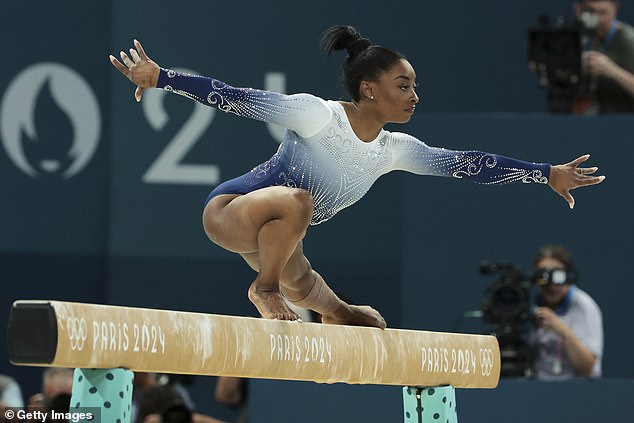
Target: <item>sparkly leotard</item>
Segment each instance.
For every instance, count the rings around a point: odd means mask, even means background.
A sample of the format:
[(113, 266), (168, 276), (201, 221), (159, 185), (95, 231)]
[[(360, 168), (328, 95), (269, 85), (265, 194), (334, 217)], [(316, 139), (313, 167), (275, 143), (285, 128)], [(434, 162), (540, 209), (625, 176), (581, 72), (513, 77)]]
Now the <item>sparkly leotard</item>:
[(236, 88), (214, 79), (161, 69), (158, 87), (234, 114), (280, 125), (287, 129), (278, 150), (271, 158), (240, 177), (222, 183), (209, 194), (207, 202), (219, 194), (243, 194), (274, 185), (302, 188), (310, 192), (313, 198), (314, 210), (311, 224), (318, 224), (331, 218), (338, 212), (360, 200), (380, 176), (394, 170), (403, 170), (418, 174), (467, 178), (482, 184), (501, 184), (515, 182), (547, 184), (550, 173), (550, 164), (525, 162), (502, 156), (478, 151), (455, 151), (429, 146), (410, 135), (382, 130), (373, 142), (365, 142), (357, 138), (350, 125), (343, 107), (339, 102), (327, 101), (309, 94), (288, 95), (246, 88)]

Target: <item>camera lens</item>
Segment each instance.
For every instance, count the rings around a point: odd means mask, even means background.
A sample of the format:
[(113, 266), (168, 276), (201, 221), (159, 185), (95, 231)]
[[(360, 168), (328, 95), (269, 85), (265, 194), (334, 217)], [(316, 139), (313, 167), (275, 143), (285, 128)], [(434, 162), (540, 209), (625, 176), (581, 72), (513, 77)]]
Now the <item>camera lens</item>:
[(520, 303), (521, 296), (519, 292), (513, 287), (504, 287), (499, 289), (495, 292), (493, 301), (496, 308), (501, 312), (508, 313), (512, 313), (518, 310), (518, 306)]

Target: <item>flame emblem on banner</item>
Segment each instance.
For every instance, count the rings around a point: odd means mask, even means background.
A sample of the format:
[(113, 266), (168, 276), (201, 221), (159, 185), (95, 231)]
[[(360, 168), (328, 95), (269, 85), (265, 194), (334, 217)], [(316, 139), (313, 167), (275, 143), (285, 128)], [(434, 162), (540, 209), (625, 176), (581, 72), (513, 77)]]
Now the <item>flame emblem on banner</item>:
[[(37, 63), (23, 70), (10, 83), (0, 106), (0, 136), (4, 147), (9, 157), (18, 168), (31, 177), (36, 178), (42, 174), (60, 172), (63, 178), (70, 178), (86, 166), (96, 151), (101, 133), (101, 119), (99, 107), (95, 94), (85, 80), (73, 69), (58, 63)], [(42, 98), (53, 100), (46, 102), (46, 106), (55, 106), (57, 110), (44, 110), (50, 116), (56, 112), (65, 115), (72, 126), (72, 131), (65, 134), (38, 133), (36, 122), (36, 107)], [(37, 149), (42, 151), (51, 149), (43, 145), (52, 141), (69, 146), (61, 157), (42, 157), (35, 164), (30, 154), (26, 154), (25, 143), (28, 143), (28, 151), (35, 149), (34, 145), (38, 144)], [(59, 139), (70, 134), (71, 140)]]

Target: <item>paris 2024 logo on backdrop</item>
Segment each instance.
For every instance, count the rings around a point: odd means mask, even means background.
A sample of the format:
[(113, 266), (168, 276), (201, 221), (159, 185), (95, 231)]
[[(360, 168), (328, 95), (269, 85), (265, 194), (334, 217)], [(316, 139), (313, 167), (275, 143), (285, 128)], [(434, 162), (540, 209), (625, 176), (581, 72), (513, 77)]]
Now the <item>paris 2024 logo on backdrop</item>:
[(37, 63), (21, 71), (10, 83), (3, 97), (0, 109), (0, 137), (7, 154), (15, 165), (26, 174), (34, 178), (45, 176), (59, 175), (63, 178), (70, 178), (83, 169), (92, 158), (97, 148), (101, 134), (101, 118), (97, 99), (91, 88), (77, 72), (67, 66), (56, 63)]

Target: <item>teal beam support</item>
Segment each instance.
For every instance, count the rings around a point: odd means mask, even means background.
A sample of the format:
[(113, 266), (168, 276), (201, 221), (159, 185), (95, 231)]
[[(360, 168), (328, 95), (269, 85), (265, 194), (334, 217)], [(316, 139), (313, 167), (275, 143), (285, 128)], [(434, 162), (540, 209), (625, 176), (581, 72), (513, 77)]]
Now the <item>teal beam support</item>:
[(421, 399), (420, 393), (423, 388), (415, 387), (403, 387), (404, 416), (404, 423), (420, 423), (422, 418)]
[(404, 417), (404, 423), (431, 423), (435, 422), (450, 423), (457, 423), (457, 415), (455, 393), (455, 388), (452, 386), (444, 386), (440, 387), (427, 388), (419, 387), (403, 387)]
[(132, 371), (124, 369), (75, 369), (69, 413), (88, 413), (97, 414), (94, 419), (81, 420), (77, 423), (130, 423), (134, 375)]

